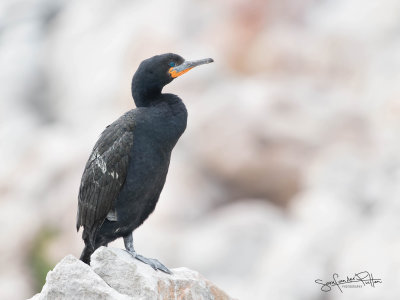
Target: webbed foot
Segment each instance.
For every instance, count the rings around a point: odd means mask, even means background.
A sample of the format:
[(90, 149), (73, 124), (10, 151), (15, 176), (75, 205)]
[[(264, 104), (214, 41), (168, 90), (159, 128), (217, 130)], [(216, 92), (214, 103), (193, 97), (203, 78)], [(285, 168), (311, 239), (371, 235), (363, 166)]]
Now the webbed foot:
[(159, 270), (168, 274), (172, 274), (172, 272), (166, 267), (156, 259), (151, 258), (147, 258), (141, 255), (137, 254), (133, 247), (133, 239), (132, 234), (128, 235), (129, 236), (124, 237), (124, 242), (126, 250), (129, 253), (135, 258), (140, 261), (151, 266), (154, 270)]
[(129, 253), (136, 259), (150, 266), (155, 270), (159, 270), (163, 272), (168, 274), (172, 274), (172, 272), (160, 262), (156, 259), (151, 258), (147, 258), (134, 252), (126, 251)]

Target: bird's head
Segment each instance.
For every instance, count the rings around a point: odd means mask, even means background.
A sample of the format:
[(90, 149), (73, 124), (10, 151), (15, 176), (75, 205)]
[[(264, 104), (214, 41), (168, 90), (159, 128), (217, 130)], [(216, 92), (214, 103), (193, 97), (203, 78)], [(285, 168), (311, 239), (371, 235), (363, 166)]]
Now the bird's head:
[(213, 62), (213, 59), (209, 58), (205, 59), (191, 61), (187, 61), (177, 54), (167, 53), (168, 54), (157, 55), (142, 61), (134, 75), (132, 81), (132, 94), (137, 106), (142, 106), (146, 103), (143, 103), (146, 97), (150, 100), (151, 98), (160, 94), (163, 87), (169, 83), (174, 79), (184, 74), (196, 66)]

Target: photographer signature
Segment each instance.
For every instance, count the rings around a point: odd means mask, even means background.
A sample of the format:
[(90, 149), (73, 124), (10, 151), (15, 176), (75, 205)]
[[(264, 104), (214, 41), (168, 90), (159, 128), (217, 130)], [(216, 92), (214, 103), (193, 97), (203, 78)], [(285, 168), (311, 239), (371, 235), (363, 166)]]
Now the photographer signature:
[(324, 282), (320, 279), (315, 280), (315, 283), (321, 285), (321, 291), (327, 292), (331, 291), (332, 287), (336, 286), (343, 294), (342, 287), (349, 288), (355, 288), (359, 287), (360, 288), (367, 285), (374, 287), (376, 283), (382, 283), (382, 279), (378, 279), (373, 277), (373, 275), (366, 271), (362, 271), (364, 272), (355, 273), (353, 277), (347, 276), (346, 279), (340, 279), (338, 274), (336, 273), (333, 274), (333, 281)]

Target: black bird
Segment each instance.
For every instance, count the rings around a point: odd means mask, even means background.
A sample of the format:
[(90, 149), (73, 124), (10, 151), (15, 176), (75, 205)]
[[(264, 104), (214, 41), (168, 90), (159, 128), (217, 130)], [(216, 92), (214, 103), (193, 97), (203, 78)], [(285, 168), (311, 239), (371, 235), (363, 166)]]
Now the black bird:
[(196, 66), (213, 62), (211, 58), (194, 61), (186, 61), (179, 55), (169, 53), (148, 58), (142, 62), (133, 77), (131, 89), (133, 98), (137, 108), (130, 110), (106, 128), (95, 145), (85, 167), (80, 185), (76, 227), (78, 231), (82, 225), (84, 229), (82, 235), (85, 245), (80, 258), (84, 262), (90, 265), (90, 256), (99, 246), (106, 246), (110, 242), (118, 238), (123, 237), (126, 250), (135, 258), (155, 268), (170, 274), (168, 269), (156, 259), (147, 258), (137, 254), (134, 250), (132, 232), (143, 223), (154, 210), (164, 185), (169, 167), (171, 152), (180, 137), (186, 129), (187, 119), (187, 110), (181, 99), (176, 95), (162, 93), (163, 87), (177, 77), (185, 73)]

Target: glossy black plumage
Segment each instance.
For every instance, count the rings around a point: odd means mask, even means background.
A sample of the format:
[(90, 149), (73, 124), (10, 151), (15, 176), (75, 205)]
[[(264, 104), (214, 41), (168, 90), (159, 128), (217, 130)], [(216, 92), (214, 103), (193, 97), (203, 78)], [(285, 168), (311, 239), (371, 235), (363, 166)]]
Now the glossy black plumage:
[[(132, 80), (132, 95), (136, 104), (137, 108), (126, 113), (106, 128), (95, 145), (87, 163), (82, 177), (79, 195), (77, 222), (77, 230), (82, 225), (84, 229), (82, 236), (85, 246), (80, 259), (89, 264), (91, 255), (100, 245), (105, 245), (119, 237), (123, 237), (126, 244), (134, 230), (153, 212), (166, 179), (170, 160), (171, 152), (179, 138), (185, 130), (187, 119), (187, 112), (184, 104), (178, 96), (171, 94), (161, 94), (162, 88), (176, 77), (193, 67), (186, 67), (187, 62), (180, 56), (170, 53), (153, 57), (142, 62)], [(197, 65), (210, 62), (213, 60), (207, 60), (207, 62), (198, 61)]]
[(135, 124), (134, 117), (134, 112), (130, 111), (117, 120), (106, 128), (95, 145), (85, 168), (82, 178), (79, 193), (79, 199), (77, 221), (77, 231), (80, 226), (84, 226), (83, 239), (94, 245), (95, 236), (98, 229), (102, 224), (108, 213), (112, 208), (115, 201), (126, 179), (129, 162), (129, 153), (133, 143), (133, 133)]

